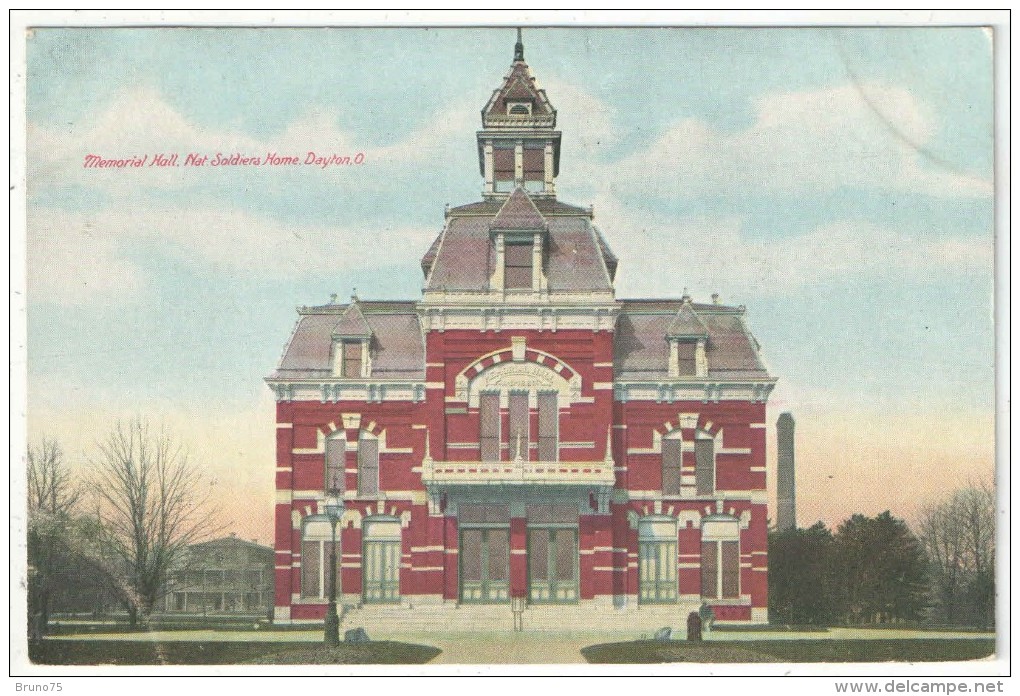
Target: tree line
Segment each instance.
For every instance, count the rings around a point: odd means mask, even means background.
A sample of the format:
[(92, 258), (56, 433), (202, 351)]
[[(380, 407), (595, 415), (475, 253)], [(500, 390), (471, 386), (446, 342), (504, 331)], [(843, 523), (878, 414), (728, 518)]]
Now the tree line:
[(945, 499), (927, 505), (919, 512), (916, 535), (905, 522), (886, 511), (874, 517), (855, 514), (832, 530), (820, 521), (811, 527), (769, 532), (769, 616), (772, 623), (811, 625), (852, 625), (911, 622), (989, 628), (995, 624), (995, 495), (991, 484), (977, 483), (955, 492)]
[(147, 619), (163, 598), (168, 579), (187, 547), (220, 531), (212, 504), (212, 487), (175, 437), (164, 428), (155, 428), (142, 419), (117, 423), (83, 467), (74, 467), (56, 441), (46, 439), (27, 450), (28, 527), (27, 534), (29, 632), (45, 633), (53, 607), (71, 591), (78, 600), (86, 596), (95, 608), (114, 606), (126, 612), (132, 626)]

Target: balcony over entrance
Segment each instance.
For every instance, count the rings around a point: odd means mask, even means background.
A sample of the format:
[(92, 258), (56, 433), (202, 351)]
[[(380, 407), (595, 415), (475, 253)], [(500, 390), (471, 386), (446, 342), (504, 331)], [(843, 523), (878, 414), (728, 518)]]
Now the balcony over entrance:
[(485, 462), (475, 461), (436, 461), (425, 459), (422, 465), (422, 478), (424, 483), (431, 486), (482, 485), (500, 485), (613, 486), (615, 482), (614, 465), (612, 461), (585, 461), (577, 462), (555, 461), (526, 461), (522, 460)]

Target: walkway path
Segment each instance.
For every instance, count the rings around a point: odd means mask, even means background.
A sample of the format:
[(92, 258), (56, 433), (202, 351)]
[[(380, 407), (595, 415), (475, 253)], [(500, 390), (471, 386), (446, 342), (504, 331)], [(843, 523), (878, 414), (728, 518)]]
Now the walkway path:
[[(580, 652), (581, 648), (595, 644), (628, 641), (641, 637), (633, 632), (558, 632), (534, 631), (521, 633), (505, 632), (408, 632), (374, 631), (369, 627), (369, 636), (375, 640), (388, 640), (434, 646), (444, 651), (430, 664), (461, 665), (496, 664), (576, 664), (585, 662)], [(705, 640), (714, 641), (876, 639), (930, 638), (955, 639), (993, 638), (995, 634), (882, 629), (858, 629), (834, 628), (824, 632), (752, 631), (709, 632)], [(241, 641), (322, 642), (322, 629), (296, 631), (225, 631), (203, 630), (68, 635), (54, 637), (69, 639), (134, 641)]]

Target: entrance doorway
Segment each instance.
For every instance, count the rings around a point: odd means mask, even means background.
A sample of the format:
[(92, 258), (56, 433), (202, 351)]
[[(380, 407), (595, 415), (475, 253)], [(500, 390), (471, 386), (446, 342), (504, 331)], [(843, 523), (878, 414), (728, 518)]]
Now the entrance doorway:
[(578, 595), (578, 569), (577, 528), (538, 527), (528, 529), (528, 538), (529, 600), (533, 603), (576, 603)]
[(367, 603), (393, 603), (400, 601), (399, 573), (401, 554), (401, 529), (399, 520), (368, 520), (364, 526), (363, 567), (363, 600)]
[(460, 550), (461, 601), (467, 603), (501, 603), (509, 601), (509, 578), (510, 534), (509, 527), (464, 528), (461, 532)]

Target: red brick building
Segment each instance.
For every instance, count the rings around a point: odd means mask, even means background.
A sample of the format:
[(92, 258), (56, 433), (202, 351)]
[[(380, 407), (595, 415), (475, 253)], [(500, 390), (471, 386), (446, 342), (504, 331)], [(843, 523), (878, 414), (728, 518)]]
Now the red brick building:
[(324, 507), (329, 489), (336, 489), (346, 507), (338, 528), (338, 594), (345, 605), (440, 606), (465, 611), (475, 604), (507, 605), (512, 597), (524, 597), (535, 616), (567, 604), (609, 614), (663, 605), (683, 616), (707, 601), (721, 621), (767, 621), (766, 401), (775, 382), (759, 359), (757, 344), (745, 325), (744, 308), (680, 299), (619, 299), (613, 290), (617, 261), (589, 209), (560, 202), (556, 190), (561, 141), (554, 108), (531, 74), (519, 40), (512, 68), (484, 107), (477, 137), (483, 200), (447, 210), (442, 230), (422, 258), (423, 297), (405, 302), (361, 300), (303, 308), (277, 370), (267, 380), (277, 397), (276, 621), (322, 621), (329, 592), (330, 527)]

